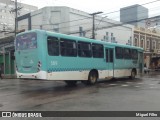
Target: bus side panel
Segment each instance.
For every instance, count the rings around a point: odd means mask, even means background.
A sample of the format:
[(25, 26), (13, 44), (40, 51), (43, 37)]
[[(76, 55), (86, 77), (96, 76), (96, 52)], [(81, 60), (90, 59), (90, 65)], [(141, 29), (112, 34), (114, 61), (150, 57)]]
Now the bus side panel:
[[(89, 58), (71, 57), (67, 57), (55, 56), (57, 57), (52, 56), (48, 56), (47, 66), (48, 70), (48, 74), (47, 78), (50, 80), (88, 80), (88, 77), (89, 73), (92, 69), (96, 69), (105, 73), (104, 70), (106, 69), (105, 64), (105, 62), (103, 58), (96, 58), (98, 59)], [(99, 76), (102, 77), (102, 76), (103, 75)]]
[(118, 77), (116, 78), (120, 77), (129, 76), (131, 72), (131, 71), (129, 67), (129, 61), (127, 61), (124, 59), (115, 59), (114, 68), (114, 77)]
[(129, 59), (130, 60), (126, 59), (115, 59), (114, 70), (114, 77), (118, 77), (116, 78), (121, 77), (126, 77), (131, 75), (132, 68), (133, 70), (135, 68), (137, 71), (138, 73), (139, 69), (139, 63), (137, 58), (137, 60)]

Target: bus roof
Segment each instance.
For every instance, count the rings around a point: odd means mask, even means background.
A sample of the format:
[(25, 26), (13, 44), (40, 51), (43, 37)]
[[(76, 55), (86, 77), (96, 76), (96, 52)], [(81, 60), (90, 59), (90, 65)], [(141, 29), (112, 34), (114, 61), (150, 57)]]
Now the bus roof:
[(67, 39), (83, 41), (84, 42), (88, 42), (97, 43), (105, 45), (116, 46), (130, 48), (137, 49), (143, 51), (143, 48), (129, 45), (122, 44), (118, 43), (114, 43), (102, 41), (97, 39), (93, 39), (82, 37), (70, 35), (66, 35), (66, 34), (59, 33), (48, 31), (36, 29), (32, 30), (31, 30), (23, 32), (18, 34), (17, 36), (20, 35), (31, 32), (38, 32), (45, 33), (50, 36), (60, 37), (61, 38), (62, 37)]

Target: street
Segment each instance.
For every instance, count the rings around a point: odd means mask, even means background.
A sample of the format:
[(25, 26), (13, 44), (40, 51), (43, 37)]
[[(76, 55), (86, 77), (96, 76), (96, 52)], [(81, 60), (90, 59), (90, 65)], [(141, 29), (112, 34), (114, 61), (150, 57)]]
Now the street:
[(127, 78), (123, 78), (114, 80), (106, 81), (99, 81), (96, 85), (92, 86), (86, 86), (79, 82), (78, 82), (77, 86), (73, 87), (66, 86), (65, 82), (59, 81), (52, 81), (30, 80), (8, 79), (4, 79), (0, 80), (0, 110), (3, 111), (159, 111), (160, 109), (160, 103), (159, 105), (160, 97), (159, 93), (160, 89), (160, 72), (154, 72), (137, 77), (134, 81)]

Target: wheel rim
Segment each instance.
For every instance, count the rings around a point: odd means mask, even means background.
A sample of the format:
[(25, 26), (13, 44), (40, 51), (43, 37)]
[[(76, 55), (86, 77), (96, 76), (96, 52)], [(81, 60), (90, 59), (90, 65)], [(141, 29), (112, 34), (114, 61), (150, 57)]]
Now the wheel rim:
[(94, 74), (91, 74), (90, 78), (90, 82), (94, 84), (96, 82), (97, 78), (98, 77)]

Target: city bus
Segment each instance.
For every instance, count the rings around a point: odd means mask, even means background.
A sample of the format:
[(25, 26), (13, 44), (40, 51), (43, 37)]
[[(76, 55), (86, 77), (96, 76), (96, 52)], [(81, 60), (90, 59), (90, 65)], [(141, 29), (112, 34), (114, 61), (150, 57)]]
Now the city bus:
[(142, 73), (143, 69), (143, 49), (138, 47), (127, 45), (120, 44), (116, 43), (105, 42), (100, 40), (91, 39), (87, 38), (68, 35), (41, 30), (32, 30), (20, 33), (16, 36), (15, 45), (15, 52), (16, 70), (17, 78), (23, 78), (45, 80), (60, 80), (64, 81), (68, 84), (76, 84), (77, 81), (81, 81), (86, 84), (95, 84), (98, 80), (102, 79), (106, 80), (114, 78), (127, 77), (134, 79), (136, 75)]

